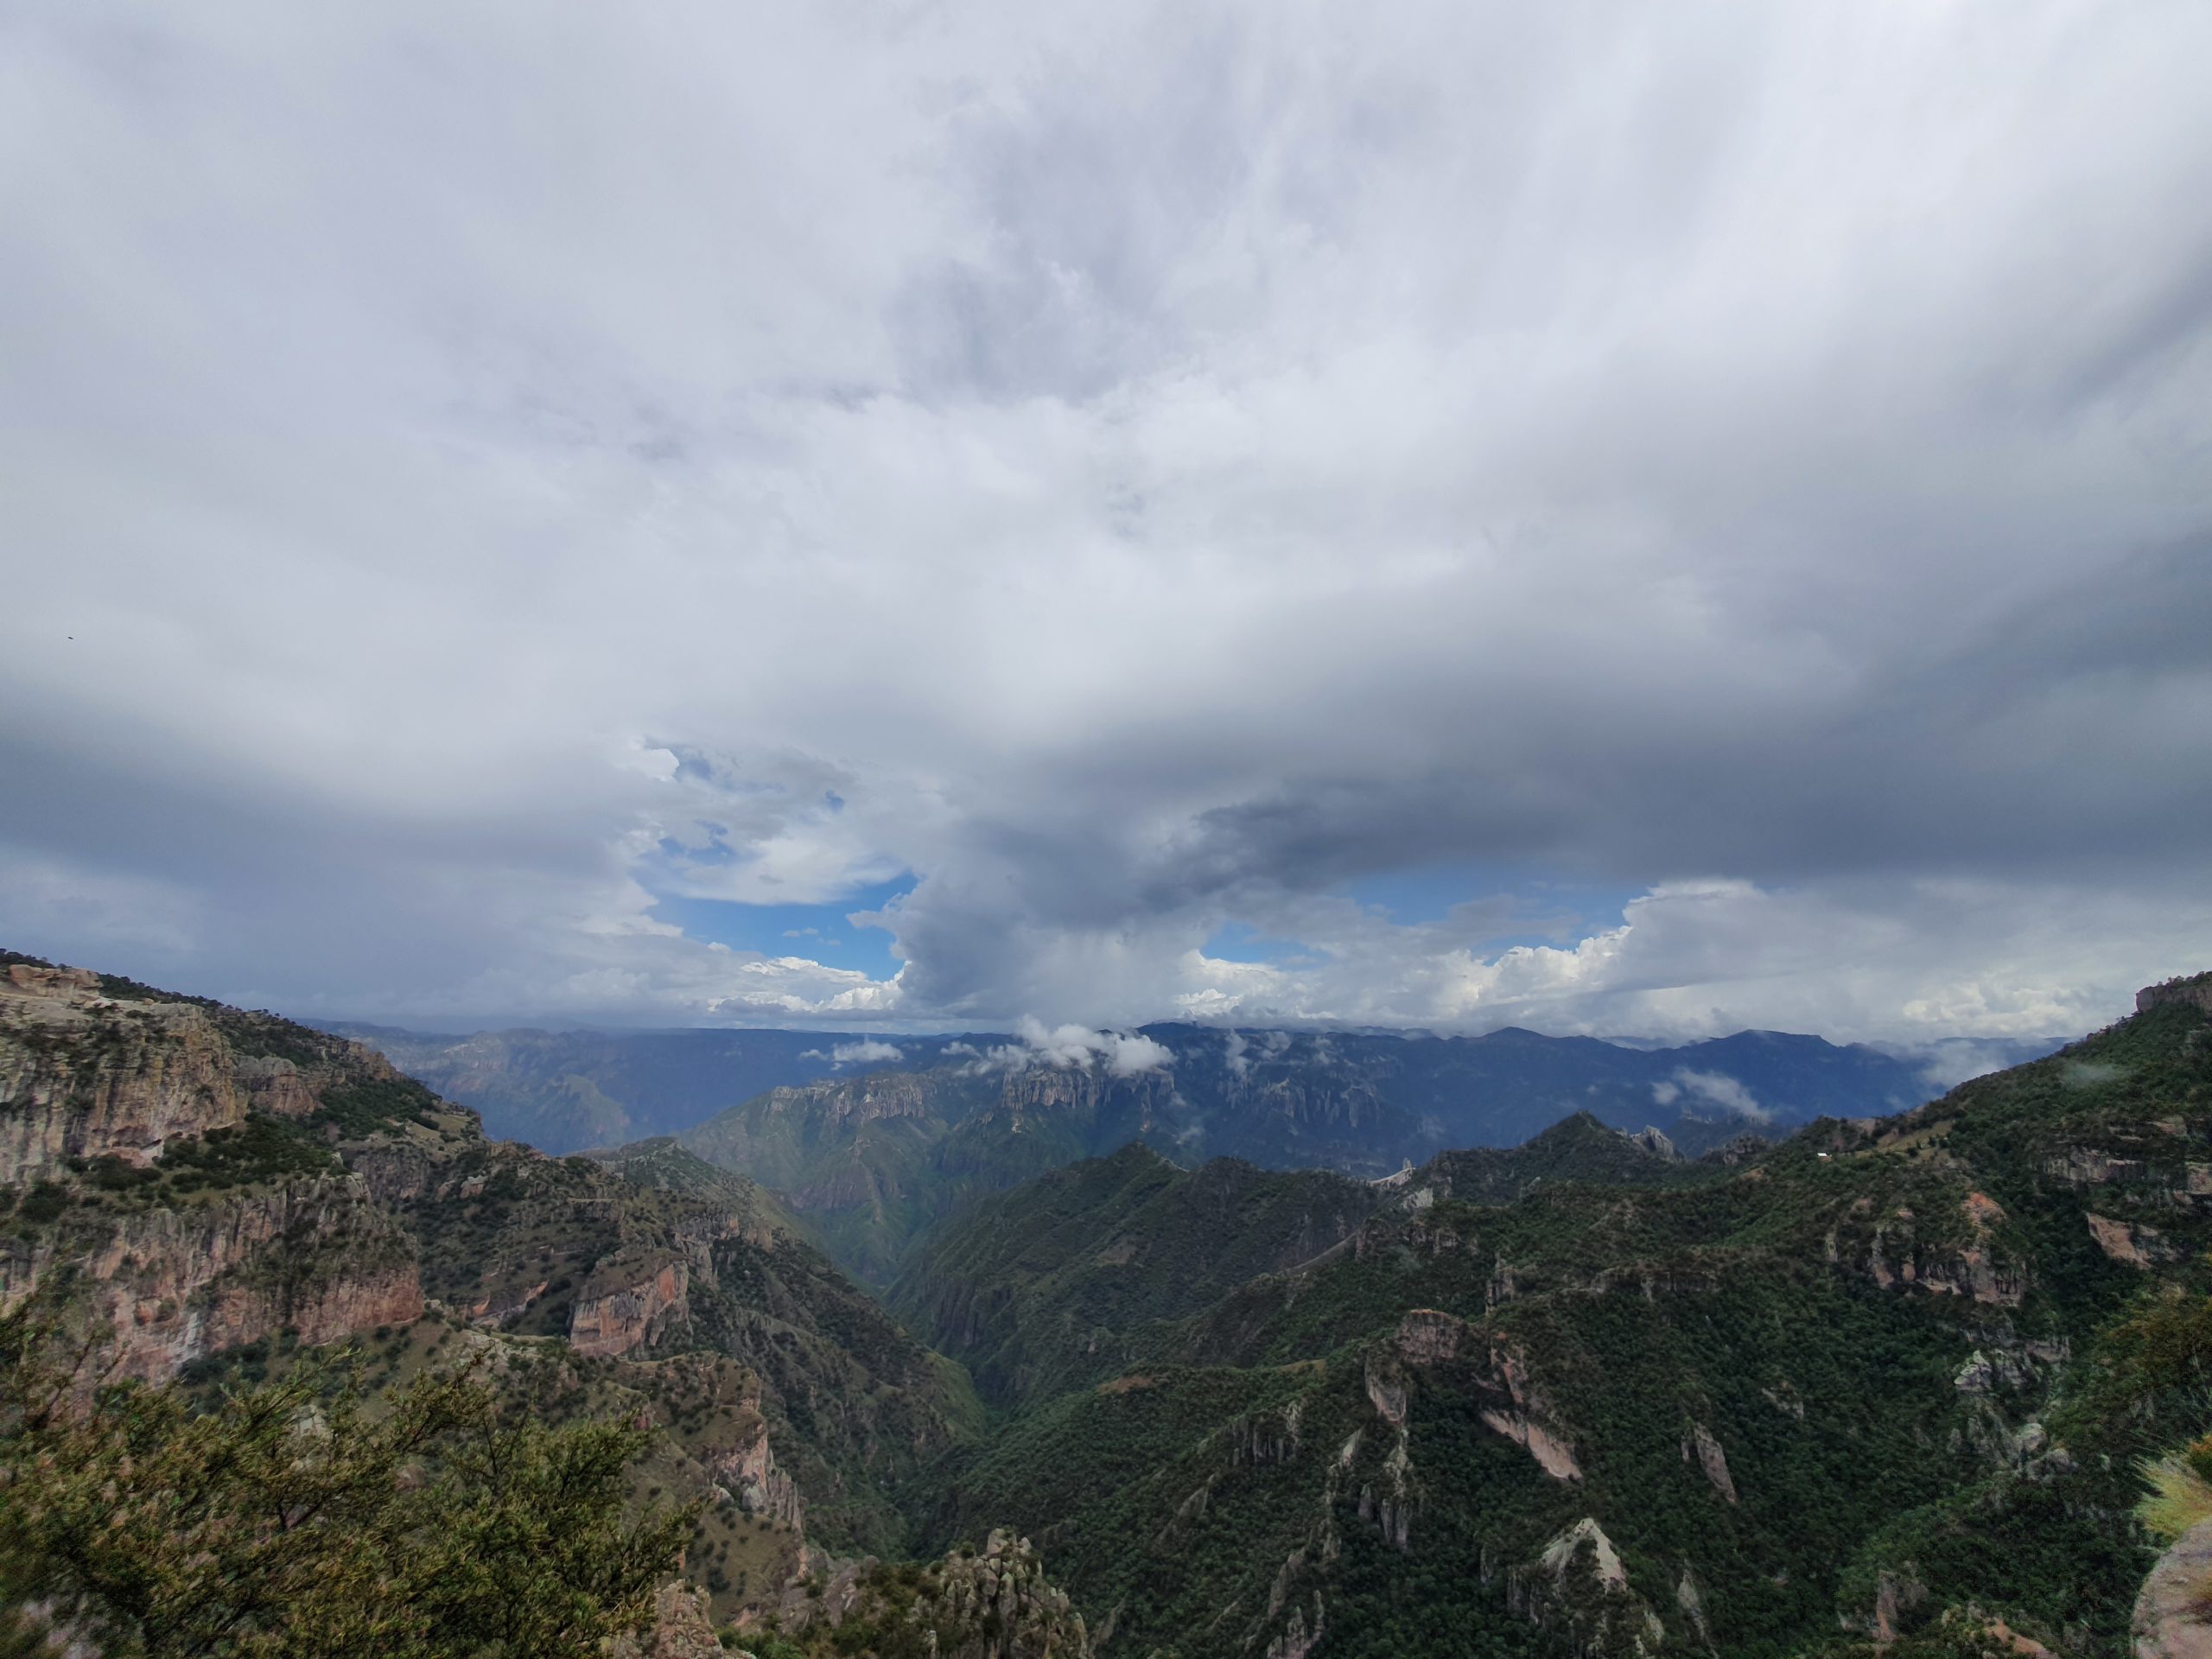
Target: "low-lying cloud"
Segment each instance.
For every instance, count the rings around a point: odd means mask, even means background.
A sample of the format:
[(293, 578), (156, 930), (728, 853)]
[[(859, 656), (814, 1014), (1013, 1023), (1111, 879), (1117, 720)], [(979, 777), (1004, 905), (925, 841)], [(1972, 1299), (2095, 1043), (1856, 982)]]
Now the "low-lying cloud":
[(995, 1046), (974, 1064), (987, 1069), (1018, 1071), (1034, 1066), (1088, 1071), (1096, 1067), (1111, 1076), (1127, 1077), (1173, 1065), (1174, 1055), (1165, 1046), (1141, 1033), (1095, 1030), (1071, 1024), (1049, 1028), (1033, 1016), (1025, 1016), (1015, 1024), (1019, 1043)]
[(872, 1065), (893, 1062), (905, 1058), (904, 1051), (892, 1044), (874, 1039), (836, 1045), (830, 1052), (830, 1058), (836, 1065), (861, 1064)]
[[(1671, 1084), (1655, 1084), (1655, 1096), (1661, 1104), (1672, 1104), (1680, 1094), (1686, 1094), (1695, 1102), (1762, 1123), (1772, 1121), (1773, 1109), (1760, 1103), (1740, 1081), (1725, 1073), (1685, 1067), (1675, 1070)], [(1675, 1089), (1677, 1092), (1661, 1096), (1660, 1089)]]

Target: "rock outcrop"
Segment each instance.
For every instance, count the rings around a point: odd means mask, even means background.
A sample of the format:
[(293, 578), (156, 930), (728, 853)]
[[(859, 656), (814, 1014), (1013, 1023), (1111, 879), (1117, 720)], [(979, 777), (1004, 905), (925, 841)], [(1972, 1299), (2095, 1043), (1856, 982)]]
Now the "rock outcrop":
[(138, 1166), (152, 1162), (171, 1141), (244, 1122), (253, 1082), (238, 1077), (228, 1045), (205, 1011), (194, 1003), (124, 1002), (101, 995), (98, 976), (79, 969), (40, 968), (18, 963), (0, 977), (0, 1185), (25, 1182), (73, 1160), (117, 1157)]
[(1695, 1463), (1717, 1493), (1731, 1506), (1739, 1502), (1721, 1443), (1704, 1424), (1697, 1423), (1681, 1444), (1684, 1463)]
[(2180, 1253), (2163, 1235), (2158, 1228), (2087, 1212), (2085, 1218), (2094, 1242), (2109, 1259), (2143, 1269), (2177, 1259)]
[(308, 1345), (334, 1341), (355, 1331), (413, 1321), (424, 1311), (416, 1253), (405, 1234), (372, 1203), (361, 1182), (342, 1174), (292, 1177), (274, 1185), (47, 1232), (0, 1253), (0, 1306), (12, 1306), (64, 1267), (75, 1270), (85, 1304), (114, 1335), (114, 1348), (102, 1359), (118, 1375), (159, 1382), (196, 1358), (289, 1330)]
[(726, 1652), (709, 1617), (707, 1593), (687, 1582), (677, 1581), (663, 1586), (656, 1595), (652, 1627), (642, 1641), (627, 1636), (616, 1637), (607, 1648), (611, 1659), (721, 1659)]
[(911, 1568), (890, 1571), (871, 1560), (823, 1563), (810, 1582), (788, 1586), (776, 1611), (783, 1629), (801, 1630), (855, 1620), (903, 1623), (918, 1638), (911, 1650), (927, 1651), (940, 1659), (1091, 1659), (1094, 1649), (1083, 1618), (1046, 1575), (1042, 1560), (1029, 1540), (994, 1529), (981, 1550), (958, 1549), (916, 1575)]
[(664, 1331), (689, 1317), (690, 1264), (681, 1259), (663, 1262), (641, 1272), (636, 1265), (619, 1262), (600, 1270), (576, 1300), (569, 1333), (569, 1341), (579, 1353), (594, 1357), (620, 1357), (641, 1350)]
[(1633, 1591), (1619, 1554), (1595, 1517), (1585, 1517), (1554, 1538), (1534, 1562), (1508, 1572), (1507, 1602), (1510, 1611), (1560, 1638), (1578, 1659), (1639, 1659), (1659, 1651), (1667, 1642), (1664, 1625), (1647, 1603)]
[(2194, 1526), (2160, 1555), (2143, 1583), (2133, 1610), (2132, 1632), (2136, 1659), (2212, 1659), (2212, 1520)]
[[(112, 1375), (159, 1381), (203, 1356), (287, 1332), (309, 1344), (419, 1318), (424, 1306), (415, 1243), (362, 1179), (339, 1166), (329, 1148), (340, 1128), (298, 1122), (321, 1111), (325, 1088), (397, 1091), (405, 1112), (415, 1103), (387, 1064), (365, 1049), (276, 1020), (102, 978), (85, 970), (13, 960), (0, 976), (0, 1185), (26, 1185), (44, 1197), (0, 1243), (0, 1306), (11, 1306), (66, 1273), (74, 1280), (80, 1308), (115, 1338), (98, 1360)], [(250, 1046), (288, 1047), (310, 1064)]]
[(2002, 1247), (1970, 1207), (1968, 1236), (1925, 1238), (1911, 1210), (1903, 1208), (1878, 1221), (1848, 1243), (1842, 1230), (1829, 1235), (1829, 1260), (1856, 1266), (1879, 1286), (1953, 1295), (1990, 1306), (2018, 1306), (2029, 1287), (2026, 1265)]
[(2177, 978), (2141, 989), (2137, 995), (2136, 1011), (2141, 1014), (2158, 1007), (2177, 1005), (2192, 1007), (2212, 1015), (2212, 973), (2203, 973)]
[(1580, 1480), (1582, 1473), (1569, 1438), (1556, 1425), (1542, 1396), (1530, 1384), (1524, 1358), (1509, 1345), (1452, 1314), (1427, 1308), (1410, 1310), (1403, 1318), (1389, 1346), (1370, 1353), (1365, 1378), (1367, 1395), (1379, 1415), (1394, 1427), (1403, 1429), (1409, 1406), (1402, 1370), (1407, 1365), (1420, 1370), (1452, 1365), (1473, 1368), (1471, 1382), (1483, 1400), (1478, 1413), (1484, 1425), (1527, 1449), (1545, 1473), (1560, 1481)]
[(766, 1421), (760, 1421), (756, 1433), (734, 1446), (715, 1450), (707, 1456), (707, 1466), (721, 1489), (728, 1494), (747, 1513), (766, 1517), (799, 1532), (804, 1528), (804, 1508), (795, 1482), (778, 1466), (770, 1446)]
[(1081, 1616), (1073, 1611), (1065, 1594), (1049, 1584), (1041, 1559), (1027, 1540), (994, 1529), (979, 1554), (946, 1557), (940, 1587), (933, 1597), (918, 1602), (909, 1618), (935, 1634), (934, 1648), (943, 1659), (1088, 1659), (1092, 1649)]

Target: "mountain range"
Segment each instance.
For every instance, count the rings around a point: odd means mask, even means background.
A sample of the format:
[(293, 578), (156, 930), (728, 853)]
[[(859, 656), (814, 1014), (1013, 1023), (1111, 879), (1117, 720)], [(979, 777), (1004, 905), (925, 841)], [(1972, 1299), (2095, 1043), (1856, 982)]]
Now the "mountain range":
[[(1694, 1143), (1742, 1118), (1790, 1127), (1820, 1115), (1859, 1116), (1903, 1109), (1936, 1094), (1925, 1059), (1798, 1034), (1755, 1031), (1677, 1046), (1634, 1045), (1508, 1028), (1476, 1037), (1160, 1024), (1135, 1032), (1159, 1063), (1118, 1073), (1132, 1117), (1192, 1154), (1229, 1154), (1273, 1163), (1385, 1170), (1445, 1146), (1513, 1145), (1576, 1109), (1624, 1128), (1653, 1123)], [(1052, 1065), (1053, 1052), (1006, 1034), (844, 1034), (779, 1030), (601, 1032), (518, 1030), (437, 1036), (382, 1026), (338, 1023), (326, 1027), (380, 1052), (397, 1066), (480, 1115), (489, 1132), (557, 1154), (683, 1132), (772, 1089), (845, 1084), (860, 1076), (891, 1071), (966, 1076)]]
[(1973, 1082), (1923, 1107), (1876, 1121), (1824, 1118), (1776, 1146), (1736, 1145), (1692, 1161), (1577, 1116), (1516, 1150), (1447, 1153), (1387, 1185), (1218, 1162), (1185, 1172), (1138, 1147), (1061, 1170), (969, 1207), (925, 1240), (892, 1289), (891, 1306), (919, 1337), (964, 1362), (1006, 1425), (947, 1454), (931, 1532), (955, 1536), (987, 1516), (1027, 1529), (1116, 1652), (1202, 1654), (2101, 1654), (2129, 1651), (2131, 1603), (2153, 1553), (2133, 1518), (2149, 1462), (2203, 1433), (2212, 1361), (2212, 976), (2145, 992), (2139, 1014), (2049, 1058)]
[(1002, 1037), (833, 1039), (804, 1033), (501, 1033), (448, 1039), (353, 1028), (395, 1064), (484, 1116), (487, 1128), (558, 1151), (590, 1144), (581, 1130), (645, 1125), (654, 1135), (673, 1133), (699, 1157), (775, 1187), (840, 1263), (870, 1283), (888, 1284), (917, 1235), (969, 1198), (1135, 1140), (1185, 1165), (1230, 1155), (1269, 1168), (1328, 1168), (1376, 1178), (1451, 1147), (1515, 1145), (1577, 1110), (1620, 1128), (1655, 1128), (1692, 1153), (1747, 1132), (1777, 1135), (1821, 1115), (1866, 1117), (1915, 1106), (1934, 1092), (1921, 1064), (1866, 1046), (1759, 1031), (1676, 1046), (1643, 1047), (1509, 1029), (1475, 1038), (1154, 1025), (1122, 1040), (1109, 1059)]
[[(980, 1053), (775, 1090), (694, 1129), (574, 1158), (486, 1137), (474, 1114), (347, 1038), (95, 973), (0, 956), (0, 1306), (67, 1309), (108, 1374), (212, 1402), (324, 1350), (349, 1351), (375, 1384), (463, 1365), (547, 1421), (613, 1415), (652, 1429), (636, 1490), (700, 1505), (656, 1652), (713, 1651), (715, 1629), (761, 1659), (933, 1652), (970, 1659), (1334, 1659), (1388, 1655), (2095, 1656), (2203, 1637), (2212, 1475), (2212, 975), (2146, 989), (2135, 1012), (2059, 1052), (1888, 1114), (1828, 1112), (1798, 1128), (1686, 1116), (1684, 1069), (1725, 1077), (1777, 1119), (1791, 1098), (1767, 1074), (1669, 1056), (1585, 1110), (1486, 1096), (1451, 1122), (1544, 1120), (1520, 1145), (1408, 1149), (1366, 1128), (1403, 1122), (1421, 1090), (1335, 1033), (1261, 1057), (1207, 1028), (1166, 1028), (1141, 1068)], [(1363, 1148), (1354, 1171), (1189, 1153), (1203, 1147)], [(880, 1182), (901, 1157), (939, 1183), (901, 1212)], [(873, 1294), (836, 1260), (867, 1243), (884, 1287)], [(1638, 1087), (1673, 1128), (1613, 1122)], [(861, 1202), (822, 1202), (841, 1160)]]

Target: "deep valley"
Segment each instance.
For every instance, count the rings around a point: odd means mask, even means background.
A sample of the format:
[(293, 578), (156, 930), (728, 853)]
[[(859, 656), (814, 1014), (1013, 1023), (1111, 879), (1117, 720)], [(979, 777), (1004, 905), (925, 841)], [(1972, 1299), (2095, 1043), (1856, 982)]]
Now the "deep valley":
[[(1564, 1112), (1554, 1050), (1510, 1037), (1525, 1070), (1472, 1086), (1457, 1116), (1519, 1143), (1426, 1148), (1409, 1099), (1443, 1103), (1465, 1070), (1363, 1053), (1239, 1055), (1218, 1032), (1158, 1036), (1173, 1062), (1121, 1078), (1099, 1065), (979, 1067), (968, 1057), (775, 1088), (680, 1134), (560, 1158), (485, 1135), (476, 1116), (346, 1037), (16, 956), (0, 972), (0, 1300), (67, 1312), (110, 1377), (207, 1402), (287, 1376), (316, 1349), (354, 1353), (377, 1389), (465, 1364), (513, 1409), (550, 1422), (615, 1417), (650, 1430), (632, 1496), (692, 1505), (682, 1580), (660, 1602), (662, 1652), (719, 1630), (764, 1658), (813, 1651), (1041, 1656), (1745, 1655), (2120, 1654), (2162, 1535), (2136, 1516), (2149, 1467), (2212, 1428), (2212, 976), (2145, 990), (2138, 1010), (2060, 1052), (1893, 1111), (1840, 1111), (1805, 1087), (1799, 1128), (1677, 1114), (1664, 1130), (1619, 1120), (1688, 1062), (1670, 1055)], [(1726, 1055), (1751, 1095), (1783, 1099), (1753, 1039)], [(1823, 1063), (1862, 1097), (1872, 1062), (1835, 1049)]]

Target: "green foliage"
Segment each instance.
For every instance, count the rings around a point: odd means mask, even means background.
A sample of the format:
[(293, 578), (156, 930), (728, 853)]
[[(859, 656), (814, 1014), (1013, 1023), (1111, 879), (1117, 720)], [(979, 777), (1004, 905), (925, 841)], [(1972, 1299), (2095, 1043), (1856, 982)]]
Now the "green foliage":
[(32, 1226), (41, 1226), (57, 1220), (69, 1206), (70, 1199), (67, 1187), (51, 1181), (41, 1180), (34, 1183), (15, 1208), (19, 1219)]
[(439, 1109), (437, 1099), (429, 1090), (410, 1079), (354, 1076), (322, 1088), (316, 1121), (334, 1125), (344, 1136), (358, 1139), (391, 1132), (410, 1124), (435, 1125)]
[(1, 1396), (10, 1402), (0, 1444), (0, 1582), (14, 1601), (44, 1601), (111, 1656), (456, 1656), (497, 1659), (597, 1654), (603, 1636), (639, 1626), (693, 1518), (682, 1512), (625, 1518), (624, 1476), (646, 1437), (616, 1423), (548, 1427), (503, 1413), (496, 1389), (462, 1375), (431, 1377), (373, 1403), (346, 1377), (307, 1364), (276, 1382), (226, 1395), (213, 1411), (195, 1414), (178, 1390), (128, 1384), (82, 1399), (70, 1371), (43, 1367), (19, 1343)]
[[(1224, 1655), (1260, 1649), (1319, 1594), (1331, 1654), (1559, 1652), (1571, 1637), (1508, 1605), (1507, 1584), (1581, 1516), (1600, 1517), (1637, 1593), (1681, 1644), (1768, 1659), (1831, 1649), (1887, 1595), (1910, 1654), (2009, 1651), (1994, 1619), (2070, 1652), (2119, 1655), (2148, 1550), (2128, 1518), (2141, 1495), (2137, 1467), (2203, 1431), (2212, 1382), (2212, 1217), (2198, 1214), (2212, 1130), (2212, 1043), (2201, 1010), (2156, 1007), (2048, 1060), (1974, 1082), (1923, 1109), (1869, 1125), (1827, 1122), (1734, 1166), (1666, 1164), (1573, 1120), (1528, 1148), (1443, 1156), (1342, 1248), (1223, 1290), (1209, 1281), (1208, 1236), (1179, 1232), (1174, 1175), (1102, 1160), (974, 1206), (936, 1236), (893, 1294), (1016, 1407), (992, 1440), (949, 1455), (928, 1523), (939, 1539), (994, 1522), (1030, 1530), (1093, 1618), (1115, 1611), (1117, 1644)], [(1555, 1480), (1498, 1425), (1525, 1409), (1573, 1449), (1580, 1477)], [(1454, 1353), (1410, 1358), (1396, 1331), (1411, 1309), (1464, 1330)], [(1733, 1502), (1700, 1467), (1696, 1431), (1725, 1446)], [(1403, 1432), (1380, 1414), (1370, 1389), (1403, 1391)], [(1151, 1253), (1184, 1267), (1191, 1290), (1142, 1268)], [(1222, 1233), (1249, 1222), (1225, 1206)]]
[(2202, 1440), (2191, 1448), (2192, 1455), (2164, 1459), (2145, 1464), (2141, 1471), (2151, 1491), (2136, 1505), (2136, 1516), (2153, 1536), (2168, 1542), (2178, 1538), (2196, 1524), (2212, 1516), (2212, 1484), (2196, 1465), (2207, 1460), (2202, 1454), (2205, 1445)]
[(179, 1195), (279, 1179), (288, 1175), (314, 1173), (332, 1168), (334, 1161), (326, 1149), (288, 1123), (264, 1114), (252, 1112), (239, 1127), (213, 1129), (196, 1139), (182, 1141), (165, 1149), (157, 1173)]
[(1205, 1308), (1255, 1276), (1306, 1262), (1349, 1236), (1376, 1211), (1383, 1196), (1378, 1188), (1325, 1171), (1266, 1172), (1236, 1160), (1218, 1159), (1189, 1173), (1135, 1143), (1107, 1158), (1086, 1160), (1043, 1176), (1001, 1198), (979, 1201), (932, 1233), (887, 1295), (891, 1308), (969, 1370), (986, 1400), (1008, 1406), (1104, 1380), (1179, 1347), (1172, 1323)]

